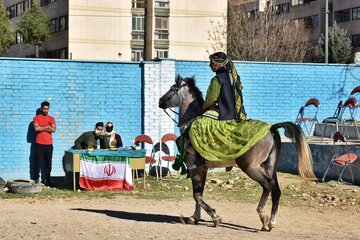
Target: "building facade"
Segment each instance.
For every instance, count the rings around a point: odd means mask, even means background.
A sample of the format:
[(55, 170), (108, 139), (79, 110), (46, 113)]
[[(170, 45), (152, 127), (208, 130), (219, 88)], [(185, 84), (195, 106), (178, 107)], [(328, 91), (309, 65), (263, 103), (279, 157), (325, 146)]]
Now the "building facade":
[[(137, 61), (150, 60), (156, 58), (172, 58), (188, 60), (205, 60), (212, 49), (208, 33), (212, 28), (212, 22), (224, 22), (227, 14), (227, 0), (199, 0), (195, 2), (190, 0), (175, 1), (171, 0), (126, 0), (118, 1), (104, 0), (100, 1), (86, 0), (41, 0), (40, 5), (49, 16), (53, 30), (51, 37), (44, 42), (40, 49), (40, 57), (53, 58), (87, 60), (106, 60)], [(23, 44), (23, 38), (16, 30), (16, 23), (21, 20), (21, 14), (31, 7), (32, 0), (4, 0), (5, 6), (9, 10), (12, 26), (16, 33), (16, 42), (9, 50), (6, 56), (13, 57), (33, 57), (35, 52), (34, 47)]]
[[(311, 34), (310, 41), (314, 44), (316, 44), (321, 35), (324, 34), (325, 28), (325, 0), (271, 0), (273, 3), (273, 11), (280, 15), (281, 13), (294, 19), (302, 20), (306, 28)], [(360, 0), (328, 0), (329, 6), (329, 26), (332, 26), (336, 22), (341, 28), (346, 29), (348, 34), (351, 38), (353, 47), (360, 47)], [(229, 0), (233, 7), (237, 7), (246, 5), (249, 10), (249, 15), (258, 13), (260, 0)]]

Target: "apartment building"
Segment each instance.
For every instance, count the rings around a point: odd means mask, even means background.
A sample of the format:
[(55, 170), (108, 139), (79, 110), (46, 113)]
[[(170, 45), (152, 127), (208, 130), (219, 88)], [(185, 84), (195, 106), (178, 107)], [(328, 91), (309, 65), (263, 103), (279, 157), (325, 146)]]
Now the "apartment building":
[[(176, 1), (172, 0), (123, 0), (119, 1), (107, 0), (41, 0), (41, 6), (50, 18), (53, 31), (51, 37), (44, 42), (40, 49), (40, 56), (47, 58), (98, 60), (140, 61), (158, 58), (172, 58), (186, 60), (203, 60), (208, 58), (208, 52), (212, 50), (208, 32), (212, 29), (212, 22), (224, 22), (227, 14), (227, 0), (199, 0), (195, 1), (187, 0)], [(16, 33), (16, 42), (9, 50), (6, 56), (13, 57), (34, 57), (35, 51), (33, 47), (23, 43), (23, 38), (16, 30), (16, 22), (21, 21), (21, 14), (30, 8), (32, 0), (4, 0), (5, 6), (9, 10), (12, 26)]]
[[(273, 11), (277, 14), (283, 14), (294, 19), (302, 20), (306, 28), (311, 34), (310, 41), (314, 44), (316, 44), (321, 35), (324, 34), (325, 28), (325, 0), (273, 0)], [(329, 6), (329, 26), (332, 26), (335, 21), (341, 28), (346, 29), (348, 34), (351, 35), (353, 47), (360, 47), (360, 0), (328, 0)], [(235, 7), (246, 5), (249, 10), (249, 15), (258, 13), (259, 7), (259, 0), (230, 0), (230, 3)]]

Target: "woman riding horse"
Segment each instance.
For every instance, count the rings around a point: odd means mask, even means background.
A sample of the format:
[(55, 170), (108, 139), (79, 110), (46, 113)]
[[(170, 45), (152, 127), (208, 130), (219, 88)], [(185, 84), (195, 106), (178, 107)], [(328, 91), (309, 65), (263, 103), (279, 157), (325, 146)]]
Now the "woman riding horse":
[[(225, 167), (235, 164), (251, 178), (260, 184), (263, 190), (257, 209), (262, 225), (262, 230), (270, 231), (276, 225), (276, 217), (281, 193), (277, 178), (276, 167), (279, 159), (281, 147), (281, 139), (277, 129), (284, 128), (288, 137), (293, 139), (298, 155), (298, 169), (300, 178), (306, 181), (310, 178), (315, 178), (312, 169), (310, 151), (305, 136), (297, 126), (289, 121), (272, 125), (256, 120), (246, 120), (238, 122), (234, 120), (220, 121), (202, 116), (201, 108), (204, 102), (201, 91), (196, 87), (194, 79), (190, 78), (183, 79), (179, 75), (174, 85), (159, 100), (159, 107), (163, 109), (179, 107), (179, 126), (181, 134), (189, 130), (190, 141), (185, 142), (185, 163), (192, 181), (193, 195), (196, 204), (194, 214), (188, 219), (187, 223), (197, 223), (201, 218), (201, 207), (212, 217), (215, 227), (221, 223), (221, 217), (217, 215), (215, 210), (202, 199), (208, 168), (213, 166), (213, 161)], [(270, 193), (272, 198), (272, 205), (270, 217), (263, 211)], [(221, 162), (223, 158), (230, 160), (225, 163)]]
[(226, 54), (222, 52), (217, 52), (209, 56), (210, 61), (209, 65), (212, 71), (216, 73), (216, 76), (213, 77), (207, 91), (205, 102), (202, 107), (204, 112), (208, 110), (214, 110), (219, 112), (218, 120), (234, 120), (234, 119), (238, 121), (246, 119), (246, 115), (243, 104), (242, 91), (242, 85), (238, 74), (233, 62), (228, 59)]

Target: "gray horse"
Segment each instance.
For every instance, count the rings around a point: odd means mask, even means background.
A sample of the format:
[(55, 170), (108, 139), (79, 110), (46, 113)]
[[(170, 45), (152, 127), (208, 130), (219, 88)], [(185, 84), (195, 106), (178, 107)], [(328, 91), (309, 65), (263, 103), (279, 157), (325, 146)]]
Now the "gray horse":
[[(279, 201), (281, 194), (278, 182), (276, 168), (280, 153), (281, 147), (281, 139), (277, 129), (284, 128), (287, 136), (293, 139), (298, 153), (298, 170), (301, 179), (306, 183), (311, 179), (315, 178), (312, 168), (310, 151), (305, 137), (301, 130), (294, 124), (290, 122), (285, 122), (272, 125), (269, 132), (255, 145), (237, 159), (234, 159), (233, 164), (221, 166), (222, 167), (228, 167), (235, 164), (252, 179), (259, 183), (262, 186), (263, 190), (257, 209), (262, 225), (262, 231), (269, 231), (275, 227)], [(159, 100), (159, 107), (163, 109), (179, 107), (179, 124), (180, 132), (184, 133), (186, 129), (196, 117), (202, 115), (201, 107), (204, 102), (201, 91), (196, 87), (194, 78), (182, 78), (178, 76), (174, 85)], [(185, 143), (185, 157), (184, 161), (187, 166), (192, 181), (193, 193), (193, 197), (196, 203), (194, 214), (187, 219), (186, 223), (191, 224), (196, 224), (201, 218), (201, 207), (211, 216), (215, 227), (221, 223), (221, 217), (216, 214), (215, 210), (206, 203), (202, 199), (207, 173), (209, 167), (214, 167), (211, 162), (204, 159), (199, 155), (191, 145), (189, 138), (187, 137)], [(264, 208), (271, 192), (272, 204), (271, 215), (270, 217), (265, 213)]]

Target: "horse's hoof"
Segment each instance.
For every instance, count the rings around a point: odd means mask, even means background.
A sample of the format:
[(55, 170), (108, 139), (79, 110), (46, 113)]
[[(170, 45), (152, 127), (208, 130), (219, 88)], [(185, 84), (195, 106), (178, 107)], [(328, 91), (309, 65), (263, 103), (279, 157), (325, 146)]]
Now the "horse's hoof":
[(274, 221), (270, 221), (268, 225), (269, 227), (269, 231), (271, 231), (274, 227), (275, 229), (276, 223)]
[(262, 231), (269, 232), (272, 230), (267, 226), (263, 226), (261, 230)]
[(196, 220), (192, 217), (189, 217), (188, 222), (187, 220), (187, 224), (194, 225), (198, 223), (198, 220)]
[(217, 227), (222, 221), (221, 217), (219, 216), (217, 217), (216, 217), (213, 219), (214, 227)]
[(180, 222), (183, 224), (187, 224), (194, 225), (198, 223), (199, 221), (192, 217), (189, 217), (187, 220), (182, 214), (180, 217)]

